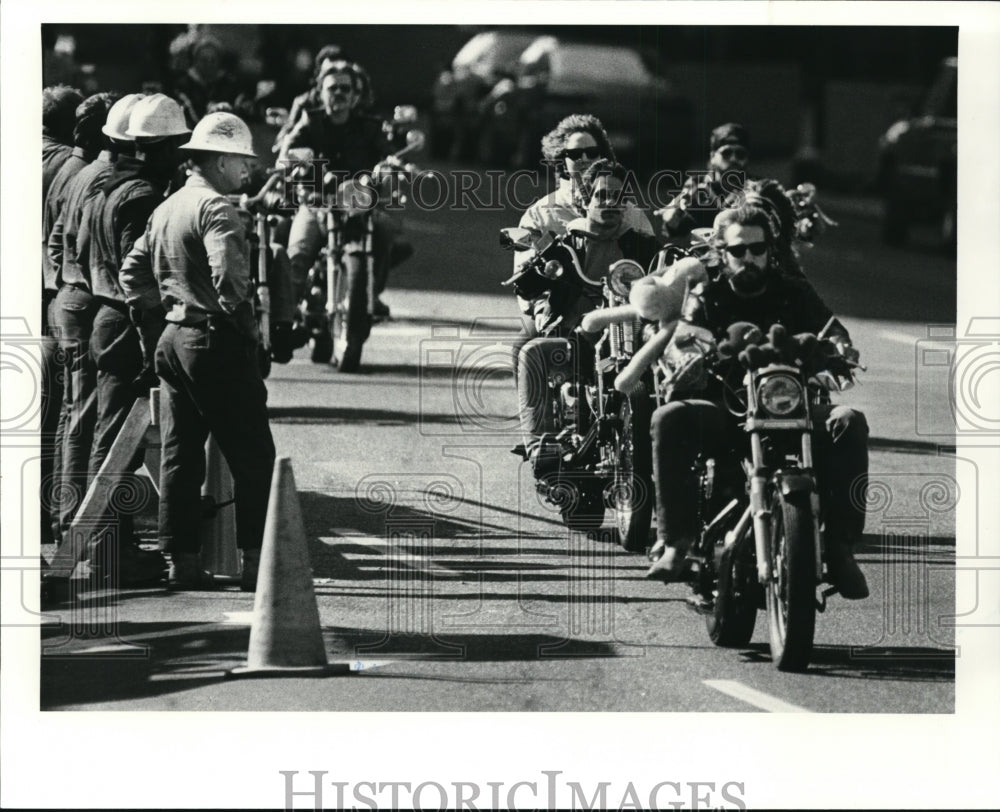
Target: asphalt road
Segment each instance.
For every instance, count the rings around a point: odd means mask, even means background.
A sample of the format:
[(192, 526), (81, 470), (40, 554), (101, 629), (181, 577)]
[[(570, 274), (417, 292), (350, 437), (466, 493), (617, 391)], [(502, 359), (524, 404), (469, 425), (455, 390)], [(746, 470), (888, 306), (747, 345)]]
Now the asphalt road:
[[(945, 391), (918, 364), (930, 325), (954, 322), (955, 261), (920, 244), (906, 250), (887, 250), (878, 241), (877, 223), (846, 210), (833, 213), (842, 224), (804, 258), (807, 271), (820, 293), (849, 326), (870, 370), (842, 401), (865, 410), (871, 426), (873, 497), (860, 560), (873, 592), (869, 600), (851, 603), (835, 597), (818, 620), (813, 665), (805, 674), (780, 674), (770, 664), (763, 613), (750, 646), (723, 650), (710, 644), (702, 619), (685, 607), (686, 588), (645, 581), (645, 558), (620, 551), (610, 540), (610, 526), (594, 536), (570, 533), (535, 494), (529, 469), (507, 450), (517, 442), (515, 400), (506, 349), (518, 329), (513, 301), (496, 287), (510, 261), (496, 246), (497, 229), (517, 222), (517, 212), (501, 207), (494, 211), (414, 211), (406, 221), (417, 254), (395, 274), (387, 298), (396, 320), (375, 328), (358, 375), (311, 364), (302, 350), (290, 364), (275, 367), (268, 382), (272, 428), (279, 454), (291, 457), (306, 529), (327, 656), (353, 670), (329, 679), (223, 680), (223, 673), (245, 659), (253, 598), (232, 590), (169, 596), (156, 589), (86, 595), (76, 615), (56, 609), (43, 627), (42, 708), (57, 709), (656, 711), (946, 713), (954, 710), (955, 510), (958, 497), (950, 438), (939, 428), (949, 413)], [(67, 623), (83, 618), (93, 632), (73, 633)]]

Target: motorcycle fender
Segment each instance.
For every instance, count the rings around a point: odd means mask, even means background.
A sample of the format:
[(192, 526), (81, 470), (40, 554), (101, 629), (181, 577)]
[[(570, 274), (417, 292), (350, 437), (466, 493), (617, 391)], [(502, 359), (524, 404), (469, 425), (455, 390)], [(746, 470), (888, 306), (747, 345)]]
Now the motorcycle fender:
[(814, 478), (810, 475), (802, 473), (788, 473), (784, 474), (779, 474), (777, 478), (781, 494), (787, 497), (796, 494), (812, 494), (815, 490), (815, 483)]

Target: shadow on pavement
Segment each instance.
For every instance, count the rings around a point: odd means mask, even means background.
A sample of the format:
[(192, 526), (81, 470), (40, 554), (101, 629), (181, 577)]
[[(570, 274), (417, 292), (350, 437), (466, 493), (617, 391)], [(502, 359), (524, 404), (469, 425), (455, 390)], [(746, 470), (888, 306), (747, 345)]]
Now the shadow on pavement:
[(309, 424), (344, 423), (355, 425), (362, 423), (371, 426), (397, 426), (417, 423), (444, 424), (454, 424), (463, 422), (460, 417), (454, 414), (440, 414), (367, 408), (331, 407), (299, 407), (286, 406), (269, 408), (270, 422), (278, 424)]
[[(245, 662), (250, 630), (248, 626), (224, 626), (208, 627), (203, 623), (138, 623), (120, 622), (113, 640), (90, 639), (89, 646), (75, 650), (67, 645), (66, 651), (41, 657), (40, 677), (40, 708), (44, 710), (69, 705), (97, 703), (154, 697), (195, 688), (220, 681), (224, 671)], [(103, 645), (129, 645), (130, 639), (134, 641), (132, 650), (97, 652), (86, 649)], [(146, 650), (146, 656), (136, 656), (141, 647)]]
[[(86, 705), (160, 697), (223, 682), (226, 671), (245, 662), (251, 629), (244, 626), (232, 627), (174, 623), (124, 623), (118, 639), (127, 642), (130, 637), (149, 647), (145, 656), (137, 656), (135, 651), (97, 653), (86, 649), (41, 657), (40, 686), (40, 710), (76, 709)], [(542, 634), (389, 634), (381, 630), (329, 627), (323, 630), (330, 662), (378, 658), (398, 658), (412, 662), (449, 661), (472, 662), (535, 662), (547, 659), (620, 656), (615, 647), (605, 642), (581, 640)], [(175, 698), (169, 705), (182, 709)], [(453, 677), (453, 681), (468, 681), (461, 677)]]
[[(812, 676), (841, 677), (874, 680), (914, 681), (931, 682), (955, 682), (955, 651), (951, 649), (916, 646), (879, 646), (867, 647), (845, 646), (815, 646), (807, 673)], [(753, 644), (740, 654), (746, 662), (771, 662), (769, 644)]]

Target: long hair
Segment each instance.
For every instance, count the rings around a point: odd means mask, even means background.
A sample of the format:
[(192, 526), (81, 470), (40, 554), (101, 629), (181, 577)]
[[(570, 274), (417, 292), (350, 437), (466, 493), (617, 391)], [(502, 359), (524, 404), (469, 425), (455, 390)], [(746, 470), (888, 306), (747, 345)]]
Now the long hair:
[(589, 134), (595, 139), (601, 157), (615, 161), (615, 154), (606, 131), (599, 119), (589, 114), (572, 114), (564, 119), (552, 130), (542, 138), (542, 154), (545, 161), (557, 166), (560, 177), (566, 177), (565, 167), (562, 160), (566, 142), (570, 135), (577, 132), (584, 132)]

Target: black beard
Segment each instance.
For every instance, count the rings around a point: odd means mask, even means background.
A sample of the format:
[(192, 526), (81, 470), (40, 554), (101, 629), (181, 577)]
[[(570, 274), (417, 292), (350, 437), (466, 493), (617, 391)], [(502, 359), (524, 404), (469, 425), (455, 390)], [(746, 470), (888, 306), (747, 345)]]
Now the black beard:
[(748, 266), (739, 272), (727, 274), (729, 283), (732, 288), (739, 296), (754, 296), (763, 292), (765, 285), (766, 279), (764, 270), (754, 266)]

